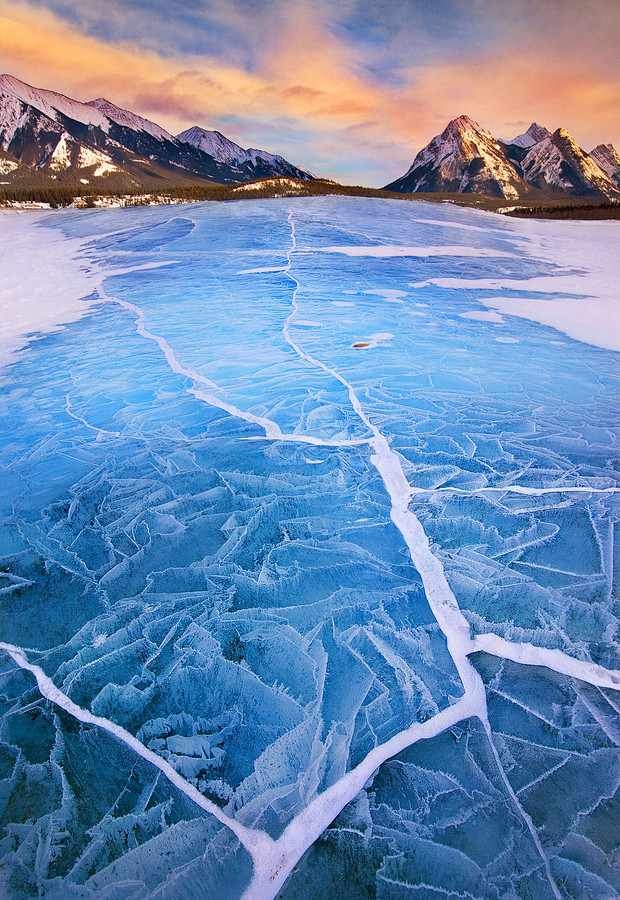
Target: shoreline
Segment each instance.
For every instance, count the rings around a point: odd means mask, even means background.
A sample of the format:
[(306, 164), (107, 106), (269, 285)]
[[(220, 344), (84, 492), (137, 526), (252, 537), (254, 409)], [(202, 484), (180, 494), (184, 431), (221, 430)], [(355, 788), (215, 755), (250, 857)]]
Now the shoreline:
[(509, 218), (524, 221), (530, 219), (620, 221), (620, 202), (589, 200), (575, 196), (556, 196), (540, 199), (524, 198), (507, 205), (506, 198), (474, 193), (453, 193), (435, 192), (403, 193), (355, 185), (344, 185), (325, 179), (303, 180), (279, 177), (261, 178), (252, 182), (228, 184), (202, 183), (179, 186), (170, 185), (157, 191), (139, 190), (134, 193), (83, 191), (78, 187), (58, 186), (38, 189), (16, 188), (0, 191), (0, 209), (43, 210), (62, 208), (82, 209), (169, 205), (210, 201), (223, 202), (301, 197), (305, 198), (330, 196), (359, 197), (451, 205), (496, 213)]

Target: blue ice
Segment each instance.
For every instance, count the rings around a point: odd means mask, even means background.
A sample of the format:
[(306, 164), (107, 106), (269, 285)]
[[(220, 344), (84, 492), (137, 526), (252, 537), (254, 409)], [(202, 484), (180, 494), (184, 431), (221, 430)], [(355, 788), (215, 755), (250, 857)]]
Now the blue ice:
[[(523, 318), (485, 314), (483, 299), (524, 293), (470, 286), (467, 281), (552, 277), (557, 267), (524, 246), (517, 224), (499, 217), (421, 203), (332, 198), (208, 204), (60, 214), (44, 225), (84, 241), (84, 260), (104, 273), (96, 303), (81, 320), (38, 337), (2, 372), (0, 455), (0, 573), (2, 698), (0, 744), (0, 895), (19, 900), (29, 897), (183, 900), (196, 897), (295, 898), (612, 898), (620, 893), (618, 594), (613, 578), (618, 516), (618, 355)], [(181, 776), (175, 785), (149, 753)], [(445, 277), (462, 280), (458, 289), (432, 283)]]

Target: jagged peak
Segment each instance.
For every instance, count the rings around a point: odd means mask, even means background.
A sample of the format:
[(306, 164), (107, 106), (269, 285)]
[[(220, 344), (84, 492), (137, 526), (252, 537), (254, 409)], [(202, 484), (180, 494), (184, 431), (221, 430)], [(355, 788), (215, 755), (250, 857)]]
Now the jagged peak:
[(546, 127), (542, 126), (536, 122), (532, 122), (526, 131), (507, 141), (505, 143), (518, 146), (527, 149), (540, 141), (545, 139), (552, 134)]
[(593, 148), (590, 155), (597, 153), (608, 153), (615, 157), (620, 158), (612, 143), (602, 143)]
[(477, 122), (467, 115), (463, 114), (450, 121), (445, 130), (457, 131), (461, 132), (468, 131), (474, 131), (485, 135), (489, 133), (480, 126)]

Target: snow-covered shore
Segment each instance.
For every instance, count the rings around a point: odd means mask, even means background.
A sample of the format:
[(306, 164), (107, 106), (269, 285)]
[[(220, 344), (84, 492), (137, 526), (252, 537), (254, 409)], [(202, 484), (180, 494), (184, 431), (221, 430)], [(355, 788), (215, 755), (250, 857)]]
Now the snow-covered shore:
[[(412, 286), (421, 287), (431, 284), (444, 288), (502, 291), (517, 291), (531, 296), (511, 297), (493, 296), (478, 299), (480, 303), (500, 314), (518, 316), (556, 329), (572, 338), (604, 349), (620, 351), (620, 221), (585, 221), (511, 220), (516, 238), (522, 243), (524, 257), (534, 257), (559, 267), (553, 274), (531, 278), (468, 279), (448, 277), (432, 279)], [(485, 216), (491, 227), (494, 214), (473, 212), (475, 216)], [(545, 294), (565, 294), (550, 300)]]
[(0, 333), (0, 367), (12, 362), (29, 341), (32, 334), (54, 331), (82, 317), (96, 301), (93, 292), (100, 280), (100, 274), (81, 259), (82, 241), (65, 238), (60, 231), (45, 227), (44, 221), (51, 214), (43, 212), (18, 212), (5, 210), (0, 213), (0, 315), (2, 322)]
[[(606, 349), (620, 352), (620, 221), (530, 221), (518, 223), (530, 253), (553, 264), (561, 266), (564, 271), (545, 278), (530, 279), (510, 286), (533, 295), (527, 298), (489, 298), (484, 304), (501, 313), (518, 316), (555, 328), (573, 338)], [(536, 295), (542, 292), (548, 292), (580, 295), (549, 300)]]

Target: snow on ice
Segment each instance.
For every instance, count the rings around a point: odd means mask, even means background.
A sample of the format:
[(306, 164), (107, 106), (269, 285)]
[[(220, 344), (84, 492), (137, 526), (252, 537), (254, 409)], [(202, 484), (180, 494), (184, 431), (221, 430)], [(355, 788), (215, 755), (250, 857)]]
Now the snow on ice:
[(9, 326), (0, 372), (4, 428), (0, 436), (1, 770), (0, 895), (10, 897), (188, 900), (204, 896), (256, 900), (358, 897), (611, 898), (620, 892), (620, 761), (618, 603), (612, 563), (618, 515), (618, 358), (602, 316), (613, 300), (611, 259), (620, 241), (616, 223), (532, 223), (446, 206), (350, 198), (302, 199), (3, 216), (3, 311)]

